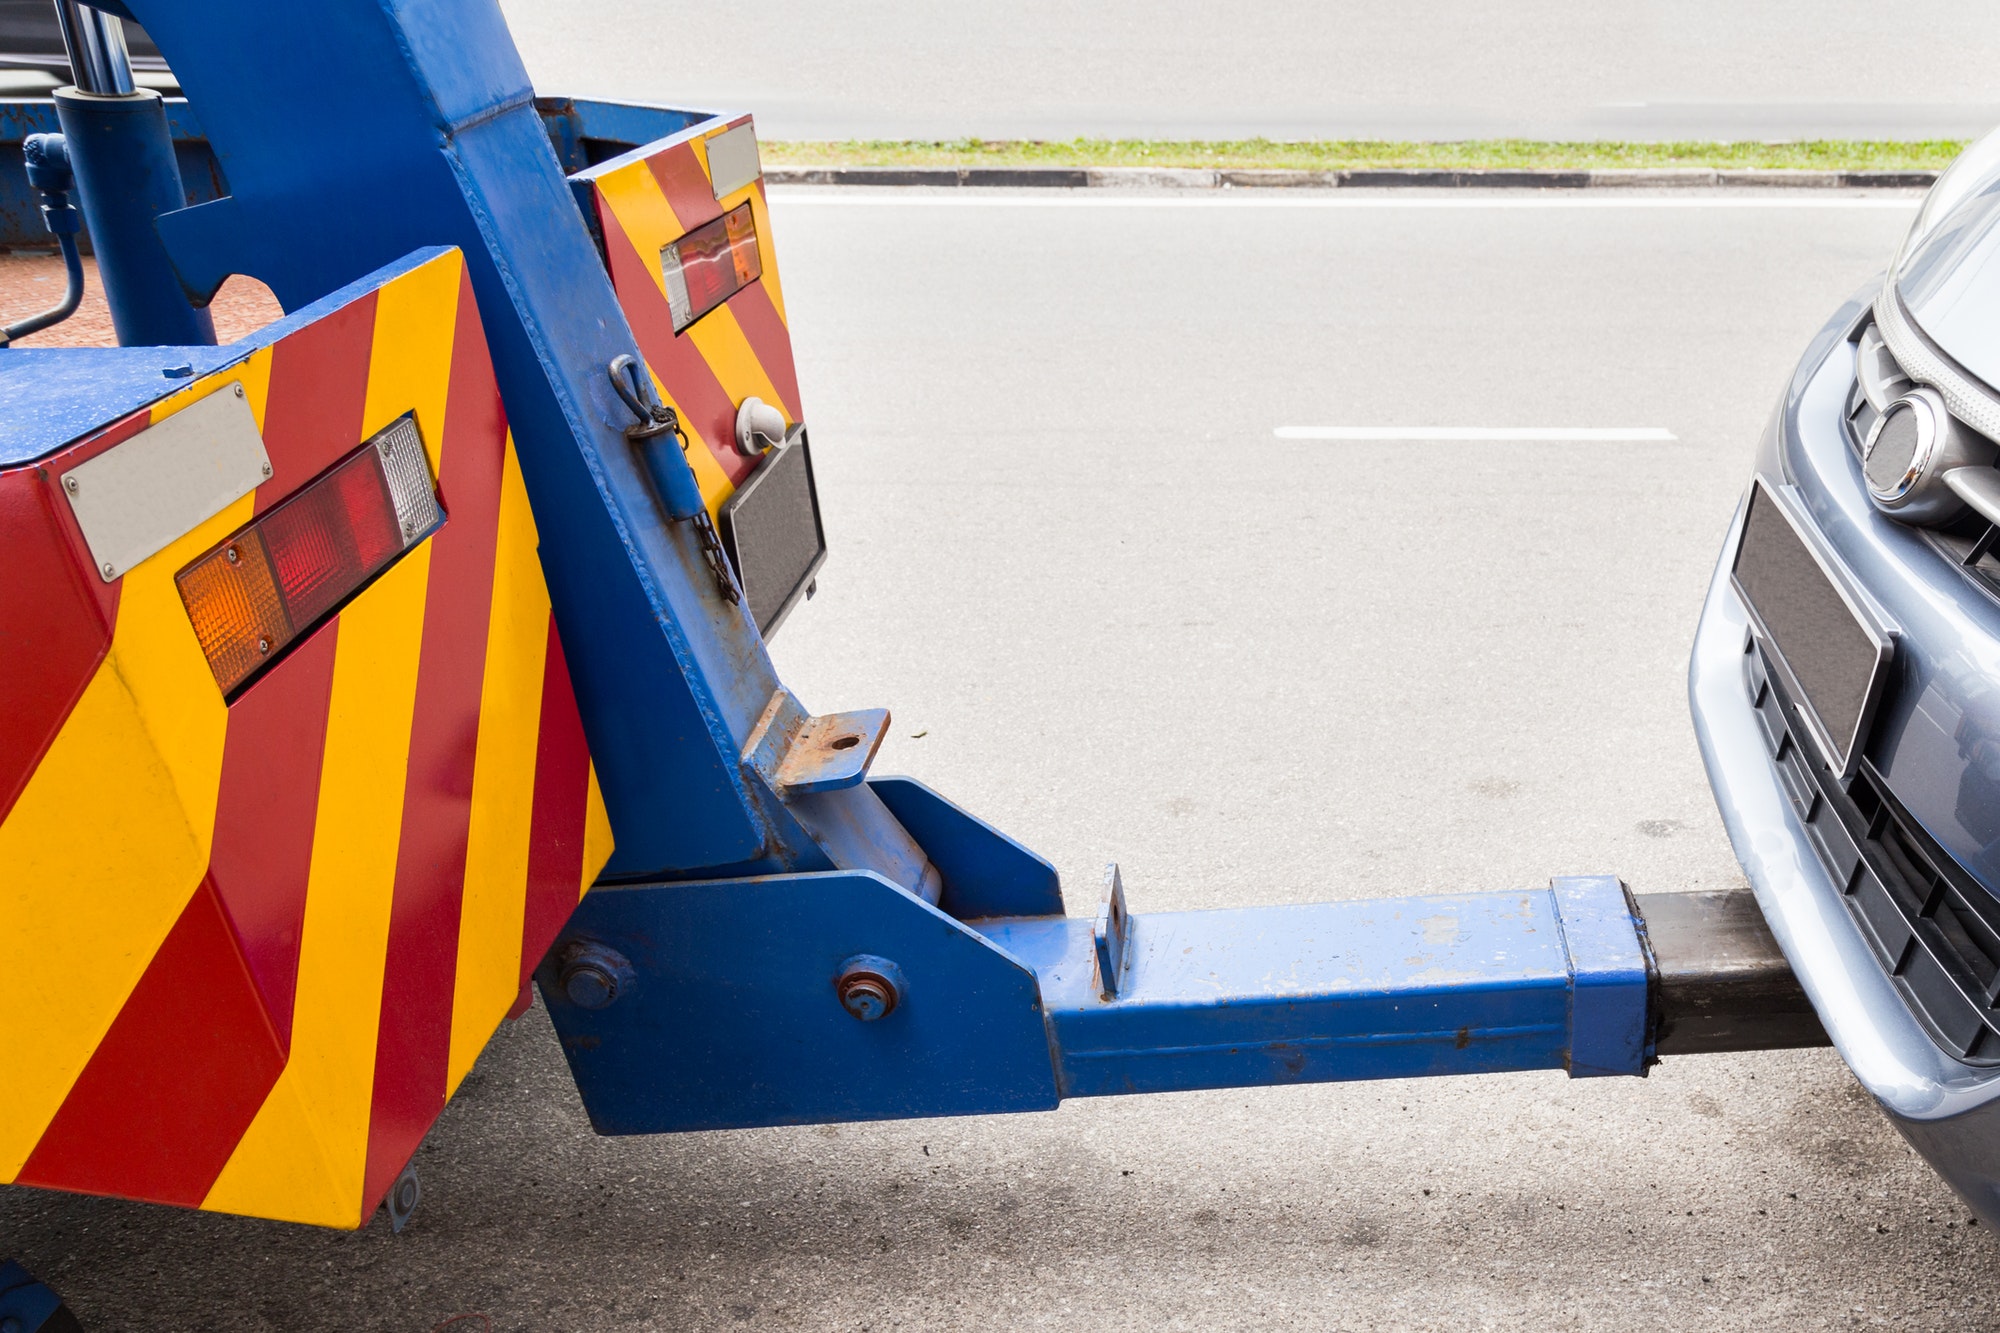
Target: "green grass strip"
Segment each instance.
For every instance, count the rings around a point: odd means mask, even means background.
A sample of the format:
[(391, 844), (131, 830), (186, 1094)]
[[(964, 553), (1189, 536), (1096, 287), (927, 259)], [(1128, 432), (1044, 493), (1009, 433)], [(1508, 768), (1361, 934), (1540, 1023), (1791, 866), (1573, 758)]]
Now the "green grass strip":
[(1443, 142), (1344, 140), (1310, 141), (1171, 141), (1080, 139), (1066, 141), (961, 139), (946, 141), (765, 141), (762, 160), (773, 166), (1109, 167), (1274, 168), (1321, 170), (1368, 168), (1502, 169), (1649, 169), (1678, 168), (1902, 171), (1943, 169), (1967, 144), (1960, 140), (1893, 141), (1811, 140), (1788, 142), (1665, 142), (1490, 140)]

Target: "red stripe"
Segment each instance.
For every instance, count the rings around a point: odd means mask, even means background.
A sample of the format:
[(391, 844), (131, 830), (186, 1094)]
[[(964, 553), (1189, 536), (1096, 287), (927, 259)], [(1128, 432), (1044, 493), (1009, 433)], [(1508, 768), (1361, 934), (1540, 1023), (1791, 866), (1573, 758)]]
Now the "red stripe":
[(560, 639), (552, 616), (549, 627), (531, 822), (531, 839), (522, 953), (522, 977), (524, 985), (576, 907), (581, 889), (589, 775), (589, 755)]
[(0, 820), (4, 820), (107, 653), (115, 620), (119, 584), (106, 584), (77, 560), (54, 506), (58, 503), (41, 469), (25, 468), (0, 474), (0, 604)]
[(732, 448), (736, 407), (728, 392), (690, 339), (674, 334), (670, 307), (626, 232), (609, 209), (600, 209), (608, 263), (614, 287), (643, 355), (687, 421), (709, 443), (709, 451), (734, 483), (740, 483), (755, 463)]
[[(802, 406), (789, 332), (764, 281), (759, 280), (730, 298), (728, 304), (791, 419), (795, 422), (802, 418)], [(760, 234), (759, 242), (766, 275), (775, 273), (772, 237)], [(764, 198), (764, 187), (761, 178), (754, 187), (760, 199)]]
[(200, 1205), (278, 1076), (285, 1058), (265, 1017), (254, 980), (235, 946), (220, 904), (206, 880), (194, 894), (28, 1160), (18, 1179), (27, 1184), (188, 1206)]
[(770, 381), (790, 419), (797, 423), (802, 417), (801, 399), (788, 328), (780, 318), (763, 282), (759, 281), (740, 291), (728, 300), (727, 307), (738, 321), (753, 352)]
[(337, 617), (290, 651), (286, 658), (236, 700), (229, 711), (210, 870), (211, 880), (264, 1002), (282, 1050), (289, 1047), (339, 623)]
[(273, 351), (263, 435), (275, 475), (257, 490), (256, 512), (263, 513), (361, 443), (377, 296), (371, 292), (279, 341)]
[(445, 1104), (459, 928), (498, 524), (506, 423), (468, 275), (461, 283), (448, 399), (444, 417), (439, 489), (449, 520), (433, 539), (406, 790), (379, 1024), (364, 1199), (382, 1198)]
[(669, 205), (685, 232), (690, 231), (721, 215), (722, 209), (715, 197), (710, 179), (703, 170), (691, 141), (676, 145), (646, 159), (646, 164), (663, 192)]

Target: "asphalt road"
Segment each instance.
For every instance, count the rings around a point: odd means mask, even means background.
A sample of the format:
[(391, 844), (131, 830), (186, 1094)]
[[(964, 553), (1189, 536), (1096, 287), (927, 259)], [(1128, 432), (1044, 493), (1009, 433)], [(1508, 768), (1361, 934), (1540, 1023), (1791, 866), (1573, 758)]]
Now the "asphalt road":
[[(1563, 873), (1616, 870), (1642, 893), (1740, 882), (1703, 779), (1683, 697), (1686, 652), (1702, 591), (1767, 410), (1809, 334), (1879, 266), (1907, 223), (1910, 199), (1460, 195), (1183, 198), (780, 193), (774, 218), (834, 555), (774, 649), (788, 680), (814, 710), (890, 705), (896, 724), (876, 769), (915, 773), (1055, 860), (1084, 913), (1105, 860), (1121, 861), (1134, 911), (1523, 886)], [(0, 1246), (66, 1290), (91, 1329), (424, 1330), (477, 1311), (496, 1329), (1728, 1329), (1987, 1326), (2000, 1317), (1994, 1243), (1891, 1130), (1830, 1051), (1680, 1058), (1641, 1080), (1570, 1081), (1558, 1073), (1104, 1099), (1041, 1115), (612, 1140), (592, 1136), (539, 1008), (499, 1035), (419, 1155), (426, 1200), (408, 1232), (336, 1233), (20, 1190), (0, 1191)], [(1278, 425), (1665, 427), (1673, 442), (1387, 444), (1274, 441)]]
[(656, 0), (501, 0), (538, 85), (545, 90), (754, 109), (768, 138), (1136, 135), (1153, 137), (1630, 138), (1966, 137), (2000, 123), (2000, 13), (1983, 0), (1625, 0), (1278, 0), (1251, 6), (1180, 0), (1033, 0), (1011, 5), (934, 5), (915, 0), (749, 0), (725, 5), (661, 4)]

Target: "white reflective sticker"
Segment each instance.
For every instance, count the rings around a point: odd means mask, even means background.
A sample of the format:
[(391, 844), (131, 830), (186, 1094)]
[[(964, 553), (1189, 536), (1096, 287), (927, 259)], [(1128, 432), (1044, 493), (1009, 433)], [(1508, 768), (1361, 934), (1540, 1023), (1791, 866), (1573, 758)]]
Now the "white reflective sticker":
[(230, 383), (62, 475), (59, 479), (103, 581), (110, 583), (249, 492), (271, 476), (270, 459), (240, 383)]
[(720, 200), (761, 177), (761, 162), (753, 124), (747, 122), (709, 137), (706, 141), (706, 150), (714, 197)]

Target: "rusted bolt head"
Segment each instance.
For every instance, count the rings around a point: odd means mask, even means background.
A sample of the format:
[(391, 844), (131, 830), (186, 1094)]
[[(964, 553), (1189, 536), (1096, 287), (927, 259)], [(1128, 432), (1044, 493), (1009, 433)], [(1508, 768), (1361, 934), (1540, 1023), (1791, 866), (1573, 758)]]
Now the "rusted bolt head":
[(565, 994), (578, 1007), (595, 1010), (605, 1008), (617, 998), (618, 986), (616, 976), (591, 963), (585, 963), (565, 969), (561, 979)]
[(565, 997), (579, 1008), (594, 1010), (606, 1008), (632, 987), (633, 973), (629, 962), (616, 951), (596, 942), (578, 940), (564, 948), (558, 973), (558, 983)]
[(900, 969), (887, 959), (864, 955), (848, 960), (836, 981), (836, 992), (843, 1007), (855, 1018), (864, 1022), (872, 1022), (888, 1016), (897, 1006), (901, 999), (903, 987)]

